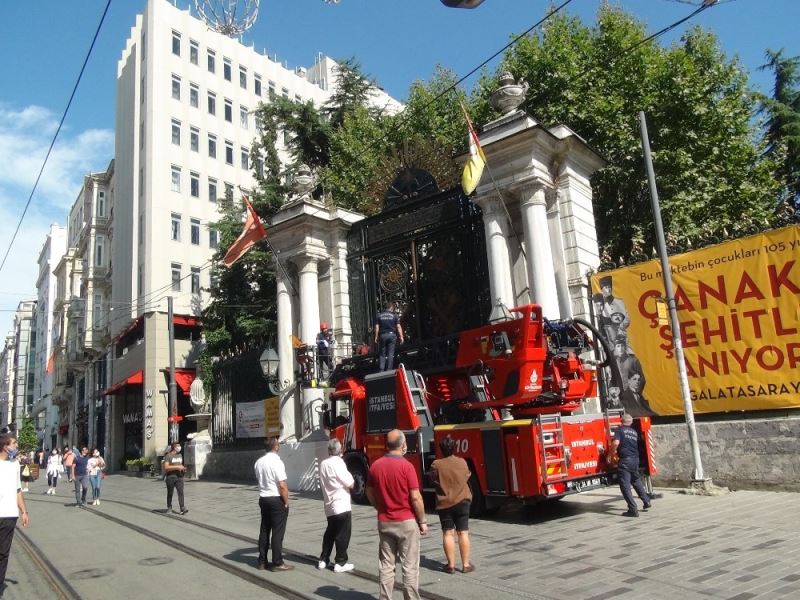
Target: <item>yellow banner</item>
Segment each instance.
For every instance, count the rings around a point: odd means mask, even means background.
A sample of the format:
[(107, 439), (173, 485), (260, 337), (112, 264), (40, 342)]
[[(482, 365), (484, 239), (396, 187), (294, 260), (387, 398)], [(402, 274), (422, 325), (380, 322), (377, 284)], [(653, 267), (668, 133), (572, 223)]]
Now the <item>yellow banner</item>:
[(265, 413), (264, 414), (265, 436), (279, 436), (281, 431), (279, 398), (275, 396), (266, 399), (264, 402)]
[[(800, 407), (800, 226), (796, 225), (669, 257), (681, 335), (694, 410), (699, 413)], [(667, 415), (683, 414), (683, 409), (671, 330), (662, 306), (664, 291), (659, 260), (592, 275), (593, 300), (599, 326), (613, 349), (618, 375), (609, 392), (609, 403), (620, 404), (634, 416), (650, 414)]]

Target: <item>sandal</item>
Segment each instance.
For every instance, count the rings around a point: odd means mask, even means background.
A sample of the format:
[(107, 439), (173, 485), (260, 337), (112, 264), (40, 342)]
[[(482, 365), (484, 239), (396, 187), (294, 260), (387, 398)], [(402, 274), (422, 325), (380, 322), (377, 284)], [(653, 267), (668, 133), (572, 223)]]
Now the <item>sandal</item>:
[(455, 567), (447, 564), (443, 564), (441, 567), (441, 571), (445, 572), (443, 573), (454, 574), (455, 572)]
[(462, 569), (462, 573), (470, 573), (474, 571), (475, 571), (475, 566), (474, 564), (470, 564), (468, 565), (463, 567)]

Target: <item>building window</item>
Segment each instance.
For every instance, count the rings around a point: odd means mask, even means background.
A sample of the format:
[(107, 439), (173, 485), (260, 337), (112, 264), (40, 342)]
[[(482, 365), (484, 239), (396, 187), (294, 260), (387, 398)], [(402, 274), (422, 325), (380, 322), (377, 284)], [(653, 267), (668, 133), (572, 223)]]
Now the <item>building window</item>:
[(225, 160), (226, 164), (233, 165), (233, 143), (226, 140), (225, 145)]
[(141, 57), (141, 59), (142, 63), (145, 59), (146, 53), (146, 38), (145, 31), (142, 31), (141, 34), (140, 51)]
[(233, 198), (233, 184), (226, 182), (225, 185), (225, 195), (226, 199), (232, 200)]
[(217, 154), (217, 140), (216, 136), (212, 134), (208, 134), (208, 154), (210, 158), (216, 158)]
[(247, 107), (240, 106), (240, 126), (244, 129), (248, 129), (248, 111)]
[(171, 240), (180, 242), (181, 219), (181, 215), (176, 213), (171, 213)]
[(140, 85), (140, 104), (144, 105), (145, 101), (146, 84), (146, 80), (144, 74), (141, 78)]
[(198, 84), (190, 83), (190, 94), (189, 98), (190, 102), (190, 106), (194, 108), (199, 108), (199, 89), (197, 85)]
[(191, 267), (191, 294), (200, 294), (200, 267)]
[(144, 239), (144, 219), (142, 214), (139, 214), (138, 221), (138, 243), (141, 245)]
[(247, 89), (247, 68), (239, 66), (239, 81), (241, 89)]
[(190, 150), (194, 152), (199, 152), (199, 129), (195, 127), (190, 127)]
[(144, 272), (143, 265), (139, 263), (137, 271), (137, 295), (140, 296), (143, 294), (144, 287), (143, 286), (143, 278)]
[(190, 60), (191, 64), (198, 65), (199, 59), (199, 47), (198, 42), (194, 41), (195, 40), (190, 40)]
[(192, 218), (190, 221), (190, 241), (192, 245), (199, 245), (200, 241), (200, 220)]
[(241, 148), (241, 168), (247, 171), (250, 167), (249, 160), (249, 150), (246, 148)]
[(144, 188), (144, 167), (140, 167), (139, 172), (139, 196), (141, 197), (143, 196)]
[(210, 73), (215, 73), (215, 51), (208, 49), (207, 52), (207, 68)]
[(199, 195), (200, 178), (199, 174), (195, 172), (190, 172), (190, 194), (192, 197), (199, 198), (200, 193)]
[(217, 186), (217, 180), (212, 178), (208, 178), (208, 196), (210, 202), (217, 202), (218, 197)]
[(207, 99), (207, 104), (208, 112), (211, 116), (216, 114), (216, 95), (212, 92), (208, 92)]
[(103, 249), (104, 245), (103, 240), (100, 236), (96, 239), (95, 252), (95, 266), (103, 266)]
[(295, 102), (300, 103), (304, 102), (303, 101), (302, 97), (299, 95), (295, 94), (294, 98)]
[(172, 85), (171, 83), (172, 97), (173, 99), (180, 100), (181, 94), (181, 78), (176, 75), (172, 75)]
[(218, 246), (218, 230), (211, 228), (209, 231), (209, 247), (212, 249), (216, 249)]
[(276, 86), (275, 82), (271, 81), (268, 81), (268, 95), (270, 100), (274, 99), (276, 96)]
[(181, 168), (176, 166), (171, 166), (171, 190), (174, 192), (180, 192), (181, 184)]
[(288, 88), (282, 87), (281, 94), (284, 98), (288, 98), (289, 96), (289, 92)]
[(224, 57), (223, 62), (223, 76), (226, 81), (232, 81), (232, 67), (230, 59)]
[(181, 125), (180, 121), (173, 119), (171, 123), (171, 138), (172, 144), (176, 145), (180, 145), (181, 141)]
[(97, 217), (105, 217), (105, 191), (99, 189), (97, 200)]
[(232, 101), (228, 99), (224, 99), (224, 115), (225, 121), (232, 123)]
[(171, 287), (172, 291), (179, 292), (181, 288), (181, 265), (177, 263), (171, 263)]
[(172, 33), (172, 53), (177, 56), (181, 56), (181, 34), (173, 30)]
[(144, 150), (145, 140), (145, 124), (143, 120), (142, 122), (140, 122), (139, 132), (140, 142), (140, 150)]
[(256, 96), (260, 97), (262, 93), (262, 83), (261, 76), (258, 74), (254, 74), (254, 92)]

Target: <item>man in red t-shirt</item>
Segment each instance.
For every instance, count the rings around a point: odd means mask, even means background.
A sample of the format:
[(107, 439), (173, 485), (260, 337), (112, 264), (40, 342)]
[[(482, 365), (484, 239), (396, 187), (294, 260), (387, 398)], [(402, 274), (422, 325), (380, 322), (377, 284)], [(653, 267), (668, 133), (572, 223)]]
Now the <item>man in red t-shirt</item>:
[(428, 530), (423, 501), (419, 488), (419, 481), (415, 469), (403, 456), (407, 450), (405, 437), (402, 431), (394, 429), (385, 436), (388, 453), (376, 461), (370, 469), (366, 490), (367, 497), (378, 512), (379, 554), (379, 572), (380, 600), (391, 600), (394, 585), (396, 560), (400, 560), (402, 568), (405, 600), (420, 599), (418, 588), (420, 548), (420, 535), (425, 535)]

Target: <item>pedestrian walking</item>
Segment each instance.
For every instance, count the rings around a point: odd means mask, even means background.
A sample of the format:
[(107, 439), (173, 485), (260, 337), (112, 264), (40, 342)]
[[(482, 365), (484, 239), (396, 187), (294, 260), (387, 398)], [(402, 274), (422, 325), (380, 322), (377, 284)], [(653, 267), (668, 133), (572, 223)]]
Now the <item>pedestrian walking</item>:
[(62, 454), (62, 463), (69, 482), (73, 482), (72, 475), (72, 467), (76, 455), (73, 451), (69, 446), (64, 446)]
[(631, 415), (626, 413), (622, 418), (622, 425), (615, 430), (612, 446), (612, 455), (618, 456), (618, 473), (619, 487), (629, 509), (622, 515), (628, 517), (639, 517), (639, 511), (631, 491), (632, 486), (643, 503), (643, 510), (648, 510), (651, 506), (650, 499), (639, 476), (639, 439), (637, 431), (632, 427), (633, 419)]
[[(259, 504), (261, 519), (258, 545), (259, 549), (257, 568), (261, 570), (266, 569), (277, 572), (295, 569), (284, 562), (282, 550), (289, 510), (289, 501), (287, 479), (284, 463), (279, 456), (280, 443), (277, 437), (265, 438), (266, 453), (254, 465), (255, 474), (259, 488)], [(273, 562), (268, 564), (267, 557), (271, 545)]]
[(63, 469), (61, 456), (59, 454), (57, 449), (53, 449), (47, 461), (46, 470), (48, 485), (47, 495), (55, 495), (59, 477)]
[(88, 474), (89, 452), (87, 447), (83, 447), (80, 451), (79, 455), (74, 457), (71, 468), (71, 482), (73, 480), (77, 507), (81, 507), (85, 506), (87, 494), (89, 487), (89, 476)]
[(27, 527), (30, 522), (21, 488), (20, 469), (19, 464), (15, 459), (18, 452), (16, 437), (10, 434), (1, 434), (0, 439), (0, 597), (5, 589), (5, 579), (10, 552), (17, 521), (21, 514), (21, 522), (23, 527)]
[(455, 549), (456, 531), (462, 565), (462, 572), (469, 573), (476, 569), (470, 560), (471, 547), (468, 524), (472, 495), (469, 485), (471, 473), (465, 459), (454, 455), (456, 443), (449, 435), (440, 441), (440, 447), (444, 458), (433, 461), (431, 468), (431, 479), (436, 489), (436, 509), (440, 519), (443, 538), (443, 547), (447, 563), (441, 567), (443, 571), (450, 574), (455, 573)]
[(336, 550), (335, 561), (333, 567), (334, 572), (341, 573), (354, 570), (354, 565), (348, 562), (348, 555), (347, 551), (351, 537), (352, 521), (352, 511), (350, 491), (354, 484), (354, 479), (342, 458), (342, 444), (337, 438), (329, 440), (328, 447), (329, 457), (321, 462), (319, 468), (320, 485), (322, 490), (324, 503), (324, 510), (327, 520), (327, 527), (323, 537), (322, 549), (318, 564), (318, 569), (324, 569), (328, 566), (331, 553), (335, 543)]
[(184, 515), (189, 512), (185, 505), (184, 490), (184, 478), (186, 469), (181, 452), (182, 448), (180, 442), (173, 442), (170, 447), (170, 451), (164, 456), (165, 479), (167, 490), (167, 510), (178, 515), (178, 511), (173, 510), (172, 505), (174, 491), (177, 491), (178, 500), (180, 509), (180, 514)]
[(396, 561), (400, 560), (403, 576), (403, 600), (418, 600), (420, 545), (420, 535), (427, 535), (428, 527), (418, 477), (414, 467), (403, 457), (407, 450), (405, 436), (402, 431), (396, 429), (389, 432), (386, 437), (387, 454), (376, 461), (370, 469), (366, 490), (369, 501), (377, 509), (379, 541), (379, 600), (391, 600), (394, 586)]
[(106, 466), (105, 462), (97, 448), (96, 447), (93, 451), (88, 463), (89, 477), (93, 495), (92, 504), (95, 505), (100, 505), (100, 498), (101, 482), (104, 475), (104, 470)]
[(30, 465), (32, 461), (28, 455), (24, 455), (19, 457), (19, 462), (21, 466), (21, 472), (22, 492), (29, 492), (29, 484), (32, 480), (32, 475)]
[(398, 337), (401, 344), (404, 342), (404, 336), (403, 329), (395, 312), (394, 311), (394, 302), (386, 302), (384, 306), (384, 311), (378, 314), (374, 329), (374, 342), (378, 346), (379, 354), (379, 371), (392, 370), (394, 361), (395, 348)]

